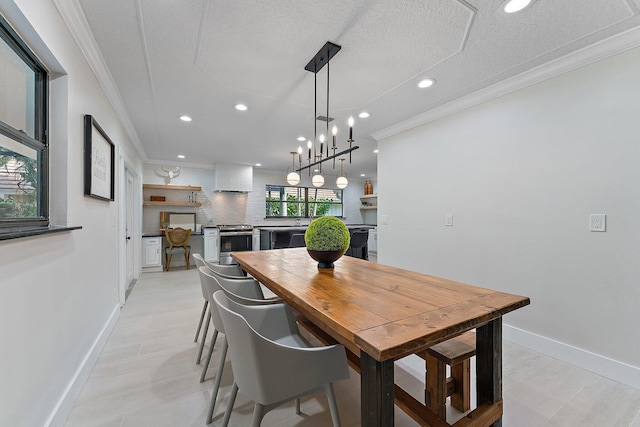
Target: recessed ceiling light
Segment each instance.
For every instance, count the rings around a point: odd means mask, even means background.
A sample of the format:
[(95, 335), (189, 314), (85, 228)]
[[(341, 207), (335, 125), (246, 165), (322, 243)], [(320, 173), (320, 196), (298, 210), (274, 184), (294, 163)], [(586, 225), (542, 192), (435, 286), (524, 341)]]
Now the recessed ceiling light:
[(362, 177), (365, 177), (366, 175), (364, 173), (359, 175)]
[(373, 152), (374, 153), (376, 154), (380, 151), (378, 149), (374, 149)]
[(418, 84), (418, 87), (421, 88), (426, 88), (430, 87), (435, 84), (436, 80), (431, 78), (421, 80)]
[(296, 139), (299, 141), (304, 141), (307, 139), (303, 136), (300, 136)]
[(504, 2), (502, 7), (505, 13), (511, 14), (522, 10), (531, 4), (532, 0), (508, 0)]
[(359, 117), (362, 118), (366, 118), (370, 117), (370, 114), (367, 112), (361, 112), (360, 114), (359, 112)]
[(239, 104), (235, 105), (235, 108), (240, 111), (245, 111), (249, 108), (246, 105), (242, 104)]
[(186, 115), (182, 115), (181, 117), (180, 115), (180, 120), (187, 122), (191, 122), (192, 120), (192, 118), (191, 117)]
[(183, 159), (186, 157), (183, 155), (177, 155), (178, 158)]
[(263, 165), (260, 163), (256, 163), (255, 165), (256, 167), (260, 167)]

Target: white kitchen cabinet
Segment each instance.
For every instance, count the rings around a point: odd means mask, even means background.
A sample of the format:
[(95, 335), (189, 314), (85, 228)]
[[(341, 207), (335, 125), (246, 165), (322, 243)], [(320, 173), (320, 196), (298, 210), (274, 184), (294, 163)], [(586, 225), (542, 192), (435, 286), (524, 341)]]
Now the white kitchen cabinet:
[(143, 254), (142, 267), (147, 268), (162, 269), (162, 259), (161, 255), (162, 243), (162, 237), (158, 236), (154, 237), (143, 237)]
[(204, 233), (203, 237), (204, 243), (204, 257), (206, 261), (215, 263), (219, 262), (219, 228), (208, 228), (204, 228)]
[(254, 228), (252, 234), (252, 251), (256, 251), (260, 250), (260, 229), (256, 228)]
[(377, 253), (377, 228), (373, 228), (369, 230), (368, 244), (367, 242), (369, 252)]

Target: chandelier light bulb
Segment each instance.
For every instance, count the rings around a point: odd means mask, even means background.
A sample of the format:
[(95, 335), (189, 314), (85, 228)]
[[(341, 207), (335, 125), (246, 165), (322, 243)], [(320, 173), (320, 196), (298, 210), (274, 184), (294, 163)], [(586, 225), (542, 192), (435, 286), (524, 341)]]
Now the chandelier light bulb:
[(344, 158), (340, 158), (340, 171), (337, 176), (336, 182), (336, 186), (340, 189), (344, 189), (348, 186), (348, 182), (347, 175), (344, 171)]
[(293, 186), (297, 185), (300, 181), (300, 176), (297, 172), (293, 171), (288, 174), (286, 179), (289, 184)]
[(292, 155), (292, 163), (291, 170), (292, 171), (287, 174), (286, 179), (289, 184), (293, 186), (297, 185), (300, 181), (300, 176), (295, 169), (295, 159), (296, 155), (301, 156), (298, 151), (298, 153), (294, 151), (293, 150), (290, 154)]
[(312, 183), (314, 187), (320, 187), (324, 185), (324, 177), (320, 174), (318, 173), (312, 177)]

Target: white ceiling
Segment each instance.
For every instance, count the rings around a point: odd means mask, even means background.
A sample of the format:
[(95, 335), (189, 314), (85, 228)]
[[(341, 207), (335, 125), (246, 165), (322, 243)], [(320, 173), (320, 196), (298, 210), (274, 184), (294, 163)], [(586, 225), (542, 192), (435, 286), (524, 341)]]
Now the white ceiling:
[[(79, 3), (120, 95), (135, 133), (143, 148), (146, 161), (168, 164), (261, 163), (265, 169), (284, 170), (291, 162), (290, 152), (298, 147), (297, 136), (314, 137), (314, 75), (303, 68), (327, 40), (343, 46), (330, 64), (330, 112), (339, 128), (338, 146), (346, 148), (346, 118), (366, 110), (372, 117), (356, 120), (353, 137), (361, 148), (353, 153), (353, 163), (346, 168), (350, 176), (376, 173), (376, 143), (372, 134), (624, 31), (640, 25), (640, 0), (535, 0), (529, 8), (509, 16), (500, 9), (503, 0), (264, 0), (260, 1), (184, 0), (67, 0)], [(318, 114), (326, 114), (326, 66), (318, 75)], [(438, 81), (431, 89), (418, 89), (416, 83), (427, 76)], [(249, 106), (246, 112), (235, 111), (234, 105), (241, 102)], [(181, 114), (191, 115), (193, 122), (185, 123), (178, 119)], [(185, 161), (175, 158), (179, 153), (186, 156)], [(319, 122), (319, 134), (325, 125)]]

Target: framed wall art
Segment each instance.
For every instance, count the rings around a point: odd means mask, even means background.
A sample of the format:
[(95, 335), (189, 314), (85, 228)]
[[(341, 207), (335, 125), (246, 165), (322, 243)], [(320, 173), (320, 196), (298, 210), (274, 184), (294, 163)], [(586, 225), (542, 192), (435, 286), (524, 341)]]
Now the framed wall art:
[(114, 201), (115, 187), (114, 181), (115, 167), (115, 146), (108, 136), (91, 115), (85, 115), (84, 125), (85, 137), (85, 175), (84, 179), (85, 195), (107, 201)]

